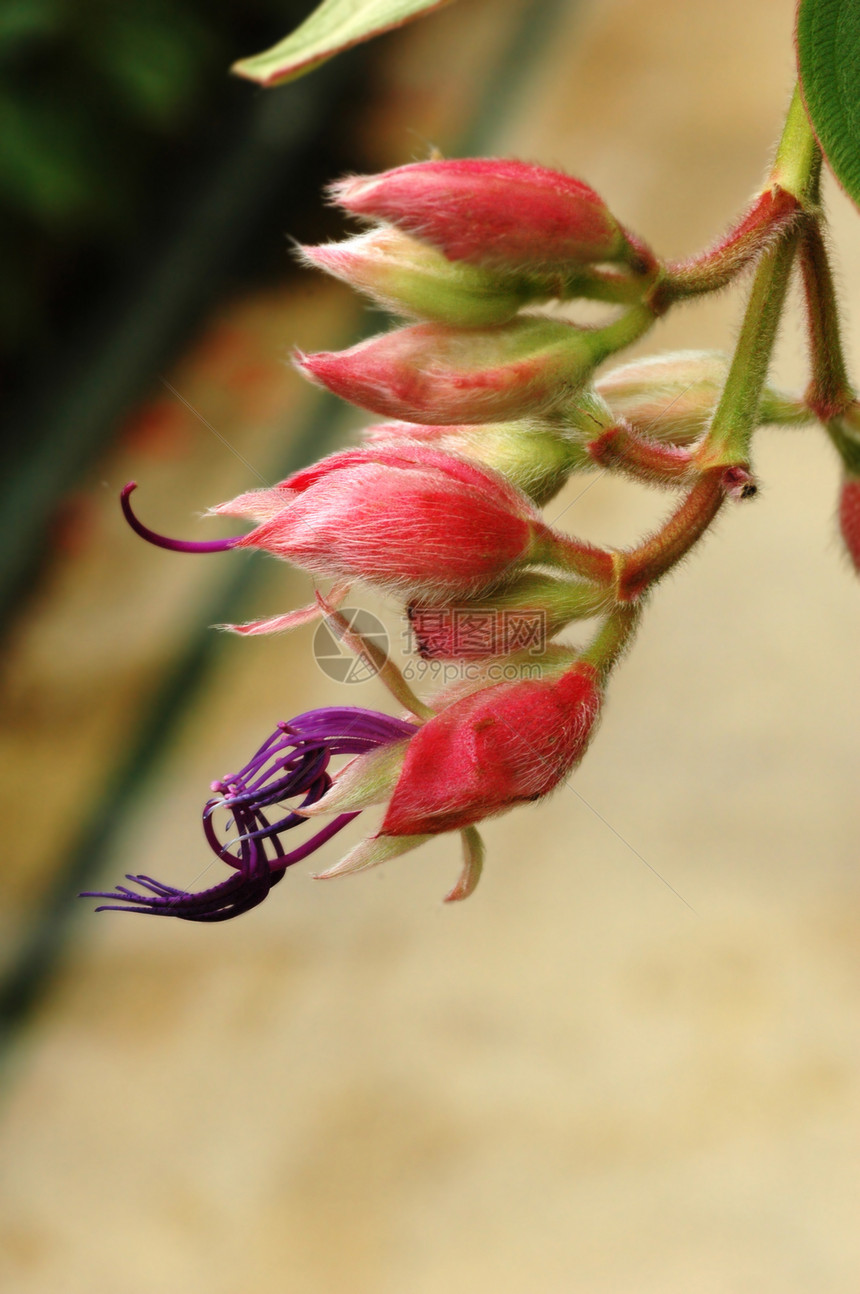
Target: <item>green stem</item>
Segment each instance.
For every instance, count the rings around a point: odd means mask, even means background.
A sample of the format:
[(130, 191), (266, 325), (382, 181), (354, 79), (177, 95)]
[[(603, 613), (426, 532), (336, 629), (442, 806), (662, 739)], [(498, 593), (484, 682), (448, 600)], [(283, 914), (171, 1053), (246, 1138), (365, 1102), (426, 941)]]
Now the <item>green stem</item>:
[(531, 562), (544, 564), (561, 571), (591, 580), (602, 586), (610, 586), (613, 580), (614, 570), (613, 555), (608, 551), (555, 531), (548, 526), (536, 522), (533, 527), (531, 547), (528, 556)]
[[(791, 232), (763, 255), (757, 268), (740, 333), (724, 388), (707, 437), (698, 456), (702, 468), (748, 464), (752, 434), (758, 422), (759, 405), (783, 307), (798, 235)], [(771, 174), (771, 181), (795, 196), (802, 206), (807, 206), (817, 177), (818, 151), (798, 90), (795, 89)]]
[(755, 277), (729, 372), (705, 442), (699, 454), (701, 468), (748, 463), (751, 437), (757, 424), (759, 404), (766, 379), (774, 343), (785, 299), (796, 243), (795, 237), (789, 237), (762, 256)]
[(793, 94), (770, 176), (770, 182), (793, 194), (803, 206), (808, 206), (817, 182), (821, 163), (820, 152), (811, 129), (798, 85), (796, 85)]
[(612, 610), (601, 625), (591, 643), (583, 652), (580, 659), (594, 666), (604, 680), (629, 646), (641, 616), (642, 607), (640, 603), (629, 605), (619, 605)]
[(646, 303), (631, 308), (610, 324), (595, 330), (591, 335), (592, 358), (595, 367), (616, 352), (632, 344), (645, 334), (655, 323), (655, 313)]

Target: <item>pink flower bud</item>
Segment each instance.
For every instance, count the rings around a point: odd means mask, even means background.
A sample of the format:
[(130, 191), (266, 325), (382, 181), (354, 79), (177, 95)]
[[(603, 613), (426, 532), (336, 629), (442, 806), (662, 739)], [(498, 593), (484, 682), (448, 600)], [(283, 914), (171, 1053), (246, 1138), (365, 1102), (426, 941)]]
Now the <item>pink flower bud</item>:
[(846, 549), (856, 569), (860, 574), (860, 476), (847, 474), (843, 477), (839, 501), (839, 523)]
[(561, 321), (525, 316), (495, 327), (462, 331), (435, 324), (421, 324), (378, 335), (343, 351), (296, 355), (299, 367), (309, 376), (343, 398), (374, 413), (421, 424), (482, 423), (544, 412), (564, 401), (583, 383), (593, 365), (602, 357), (600, 330), (586, 331)]
[[(728, 356), (718, 351), (689, 350), (656, 355), (631, 361), (602, 374), (595, 385), (596, 392), (608, 403), (616, 419), (625, 419), (653, 439), (685, 445), (697, 440), (705, 431), (715, 408), (728, 372)], [(801, 424), (811, 421), (811, 416), (802, 402), (766, 387), (760, 400), (759, 417), (760, 423)]]
[(461, 828), (546, 794), (561, 784), (585, 753), (599, 713), (602, 697), (596, 669), (581, 661), (559, 678), (502, 683), (462, 697), (425, 723), (410, 740), (399, 777), (383, 822), (382, 835), (401, 836), (443, 832)]
[[(233, 546), (263, 548), (323, 577), (364, 579), (399, 591), (406, 596), (446, 597), (470, 594), (501, 579), (546, 545), (546, 528), (528, 500), (500, 476), (466, 460), (421, 445), (383, 446), (343, 451), (293, 475), (274, 490), (252, 492), (212, 510), (219, 514), (268, 517)], [(272, 507), (276, 494), (284, 500), (280, 509)]]
[(629, 258), (632, 252), (623, 230), (597, 193), (586, 184), (561, 172), (513, 160), (491, 159), (432, 160), (403, 166), (375, 176), (348, 177), (330, 188), (334, 201), (354, 215), (390, 223), (438, 248), (450, 261), (465, 261), (515, 272), (570, 267), (570, 262), (586, 263)]
[(454, 264), (434, 249), (390, 228), (379, 228), (342, 242), (300, 248), (303, 261), (347, 281), (393, 313), (468, 328), (496, 324), (510, 319), (528, 301), (551, 295), (529, 288), (524, 280), (504, 279), (482, 268), (462, 263)]

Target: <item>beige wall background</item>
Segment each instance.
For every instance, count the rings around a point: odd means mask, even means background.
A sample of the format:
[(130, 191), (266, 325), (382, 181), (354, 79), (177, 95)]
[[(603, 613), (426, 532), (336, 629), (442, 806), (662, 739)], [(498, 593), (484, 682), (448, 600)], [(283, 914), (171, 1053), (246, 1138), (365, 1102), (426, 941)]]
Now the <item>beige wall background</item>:
[[(451, 837), (365, 876), (317, 886), (304, 865), (248, 917), (214, 928), (78, 913), (73, 953), (19, 1043), (0, 1122), (0, 1281), (15, 1294), (491, 1294), (854, 1294), (860, 1282), (858, 1211), (860, 931), (857, 764), (860, 587), (840, 552), (833, 516), (839, 470), (820, 432), (770, 429), (757, 441), (760, 498), (729, 510), (710, 539), (654, 598), (636, 647), (617, 675), (601, 731), (571, 788), (488, 826), (489, 865), (475, 897), (451, 911), (439, 903), (459, 864)], [(566, 8), (500, 128), (495, 149), (581, 174), (661, 253), (682, 256), (715, 237), (758, 185), (793, 85), (789, 0), (593, 0)], [(101, 730), (111, 733), (171, 639), (177, 614), (196, 615), (212, 570), (137, 546), (110, 514), (101, 553), (64, 572), (21, 630), (12, 661), (23, 693), (97, 700), (111, 679)], [(388, 705), (375, 683), (340, 690), (315, 668), (308, 635), (232, 644), (129, 820), (102, 882), (139, 870), (190, 884), (206, 864), (196, 818), (209, 780), (243, 760), (278, 719), (319, 704)], [(465, 1), (388, 42), (385, 111), (377, 121), (385, 165), (421, 154), (413, 132), (440, 135), (524, 7)], [(276, 397), (243, 425), (224, 403), (215, 422), (245, 453), (269, 451), (259, 427), (283, 427), (307, 395), (275, 359), (287, 345), (338, 345), (346, 298), (310, 283), (294, 301), (274, 294), (231, 306), (231, 323), (254, 335)], [(155, 468), (148, 491), (166, 529), (188, 532), (192, 511), (253, 483), (201, 433), (200, 448)], [(580, 480), (547, 512), (573, 531), (623, 545), (640, 535), (670, 506), (667, 497), (602, 477), (579, 500)], [(737, 292), (672, 315), (637, 350), (731, 345), (743, 298)], [(841, 291), (851, 326), (860, 289), (860, 218), (827, 180)], [(793, 309), (783, 329), (775, 375), (790, 390), (806, 383), (800, 315)], [(304, 601), (308, 582), (273, 562), (260, 613)], [(11, 879), (10, 938), (35, 883)], [(33, 760), (51, 744), (38, 710), (24, 745)], [(135, 473), (127, 444), (104, 468), (112, 483)], [(66, 762), (86, 761), (98, 728), (90, 725)], [(149, 583), (135, 605), (124, 585), (138, 572)], [(44, 875), (49, 851), (40, 843), (28, 876)], [(849, 356), (860, 373), (856, 328), (849, 327)], [(177, 370), (191, 384), (199, 356)]]

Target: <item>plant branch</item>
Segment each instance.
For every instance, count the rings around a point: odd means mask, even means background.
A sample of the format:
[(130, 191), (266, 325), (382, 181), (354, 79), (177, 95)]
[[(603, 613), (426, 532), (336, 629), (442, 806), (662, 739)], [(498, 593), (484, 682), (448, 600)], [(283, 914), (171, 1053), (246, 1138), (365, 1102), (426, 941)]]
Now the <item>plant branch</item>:
[(723, 470), (718, 468), (705, 472), (661, 529), (634, 549), (616, 554), (616, 597), (619, 604), (633, 601), (677, 564), (707, 530), (716, 516), (725, 498)]
[[(707, 436), (699, 454), (700, 465), (704, 468), (735, 465), (748, 466), (751, 438), (758, 421), (759, 405), (783, 307), (798, 234), (790, 230), (776, 245), (765, 252), (759, 261), (727, 379)], [(771, 173), (771, 182), (795, 197), (802, 208), (808, 208), (814, 194), (821, 158), (796, 87)]]
[(812, 375), (806, 398), (807, 405), (822, 422), (827, 422), (843, 413), (855, 397), (847, 375), (841, 340), (839, 315), (827, 250), (819, 219), (810, 218), (805, 222), (800, 239), (800, 259), (803, 280)]
[(624, 605), (620, 604), (613, 608), (600, 627), (591, 643), (583, 652), (580, 659), (594, 666), (600, 672), (602, 682), (630, 645), (641, 618), (642, 603)]

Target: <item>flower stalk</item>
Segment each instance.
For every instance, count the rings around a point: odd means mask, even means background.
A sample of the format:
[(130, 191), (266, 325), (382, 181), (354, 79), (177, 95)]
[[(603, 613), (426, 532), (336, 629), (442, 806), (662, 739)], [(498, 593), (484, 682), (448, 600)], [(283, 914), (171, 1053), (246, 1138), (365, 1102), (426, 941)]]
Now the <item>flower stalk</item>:
[(800, 237), (800, 259), (804, 291), (812, 376), (806, 395), (806, 403), (820, 421), (826, 423), (842, 415), (854, 400), (854, 393), (848, 377), (841, 339), (841, 329), (832, 273), (820, 221), (811, 216), (805, 222)]
[(617, 555), (615, 594), (620, 603), (631, 602), (670, 571), (705, 533), (718, 513), (725, 497), (722, 471), (717, 468), (702, 473), (701, 477), (666, 523), (656, 534), (634, 549)]
[[(752, 287), (728, 376), (699, 459), (702, 468), (737, 465), (748, 468), (751, 438), (757, 424), (758, 411), (785, 298), (798, 239), (797, 230), (791, 230), (761, 256)], [(771, 174), (771, 182), (793, 197), (803, 210), (808, 204), (820, 164), (820, 155), (802, 103), (799, 88), (795, 87)]]

